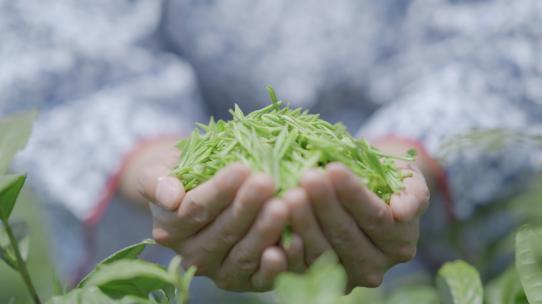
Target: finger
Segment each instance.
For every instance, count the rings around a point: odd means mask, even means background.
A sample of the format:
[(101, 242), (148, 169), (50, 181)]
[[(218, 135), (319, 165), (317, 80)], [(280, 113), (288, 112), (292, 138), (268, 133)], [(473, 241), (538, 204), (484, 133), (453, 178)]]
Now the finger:
[(178, 221), (180, 225), (176, 227), (178, 234), (184, 236), (190, 236), (199, 231), (212, 221), (226, 208), (232, 203), (238, 190), (250, 174), (249, 168), (242, 164), (237, 163), (229, 166), (221, 170), (210, 180), (193, 189), (186, 194), (177, 213)]
[(170, 247), (174, 247), (180, 240), (175, 234), (175, 230), (170, 228), (173, 225), (177, 225), (177, 219), (176, 212), (174, 211), (167, 210), (153, 203), (149, 203), (149, 205), (152, 217), (152, 221), (153, 225), (152, 232), (153, 239), (158, 243), (164, 246)]
[(390, 206), (392, 210), (392, 213), (395, 219), (400, 222), (409, 222), (416, 219), (428, 208), (429, 202), (429, 190), (424, 178), (420, 171), (410, 166), (408, 170), (412, 173), (412, 176), (403, 180), (404, 190), (399, 193), (392, 195), (390, 202)]
[(393, 223), (393, 216), (388, 205), (373, 192), (362, 185), (358, 177), (356, 176), (342, 164), (334, 163), (327, 166), (327, 174), (335, 190), (335, 192), (341, 204), (353, 217), (361, 228), (366, 232), (373, 233), (377, 233), (382, 231)]
[(305, 272), (306, 268), (303, 249), (303, 242), (301, 238), (297, 235), (293, 233), (291, 241), (284, 249), (286, 255), (287, 261), (288, 271), (299, 273)]
[(184, 188), (178, 178), (169, 175), (170, 169), (163, 165), (157, 165), (144, 171), (142, 175), (139, 179), (139, 185), (138, 185), (140, 194), (150, 201), (167, 210), (174, 210), (178, 208), (185, 194)]
[(272, 289), (274, 284), (275, 278), (281, 273), (287, 271), (287, 264), (286, 257), (284, 253), (280, 248), (276, 247), (268, 247), (263, 253), (261, 259), (260, 266), (258, 270), (252, 277), (251, 282), (252, 286), (255, 291), (267, 291)]
[(388, 256), (399, 262), (407, 261), (411, 259), (415, 253), (415, 246), (419, 235), (417, 222), (407, 223), (395, 223), (391, 208), (375, 194), (362, 185), (357, 177), (349, 170), (341, 164), (332, 164), (328, 166), (328, 175), (334, 186), (337, 195), (341, 203), (352, 215), (358, 225), (376, 246)]
[(307, 265), (311, 265), (321, 254), (331, 249), (330, 245), (320, 227), (314, 215), (306, 194), (304, 190), (299, 188), (290, 190), (283, 197), (285, 203), (289, 209), (291, 223), (293, 232), (299, 236), (303, 240), (304, 256)]
[(273, 179), (270, 176), (262, 174), (257, 174), (248, 178), (241, 187), (232, 205), (219, 215), (215, 221), (187, 242), (184, 249), (192, 254), (198, 260), (193, 262), (198, 268), (198, 273), (204, 274), (206, 269), (218, 269), (225, 257), (231, 249), (247, 232), (258, 214), (258, 212), (265, 202), (272, 198), (274, 191)]
[(350, 213), (357, 224), (376, 246), (387, 253), (394, 248), (394, 241), (396, 234), (393, 230), (394, 219), (390, 207), (373, 192), (364, 187), (357, 176), (356, 176), (342, 164), (334, 163), (327, 166), (327, 174), (334, 188), (339, 201), (344, 208)]
[(317, 218), (320, 223), (324, 233), (343, 264), (348, 270), (349, 278), (354, 282), (370, 287), (375, 285), (377, 275), (381, 276), (383, 269), (387, 269), (390, 263), (386, 256), (378, 249), (374, 246), (367, 236), (363, 234), (355, 222), (346, 212), (342, 207), (335, 196), (333, 187), (326, 174), (318, 170), (309, 170), (302, 179), (301, 183), (307, 194)]
[(244, 290), (246, 287), (245, 282), (249, 282), (250, 278), (258, 268), (261, 256), (265, 248), (277, 243), (286, 224), (288, 216), (288, 212), (287, 208), (283, 202), (279, 200), (274, 199), (266, 203), (254, 224), (250, 229), (247, 235), (238, 243), (234, 246), (219, 271), (217, 281), (222, 282), (230, 290)]

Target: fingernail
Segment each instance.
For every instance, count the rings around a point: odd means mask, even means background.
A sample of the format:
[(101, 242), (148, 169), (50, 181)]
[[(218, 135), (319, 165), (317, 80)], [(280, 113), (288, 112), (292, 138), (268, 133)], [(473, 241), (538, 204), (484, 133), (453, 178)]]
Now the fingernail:
[(177, 198), (181, 190), (179, 186), (179, 182), (175, 180), (171, 177), (160, 177), (156, 187), (156, 191), (155, 195), (158, 203), (164, 207), (171, 210), (176, 208)]

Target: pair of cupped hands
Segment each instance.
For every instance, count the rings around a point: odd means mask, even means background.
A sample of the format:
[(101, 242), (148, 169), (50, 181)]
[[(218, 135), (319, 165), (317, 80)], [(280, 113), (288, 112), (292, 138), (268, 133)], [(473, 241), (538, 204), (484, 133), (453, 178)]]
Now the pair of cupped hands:
[[(396, 264), (408, 261), (415, 256), (419, 232), (419, 217), (428, 206), (429, 192), (423, 174), (412, 164), (402, 163), (399, 168), (412, 174), (404, 180), (404, 191), (394, 194), (388, 204), (364, 186), (350, 170), (338, 163), (329, 164), (325, 169), (312, 169), (304, 173), (298, 188), (287, 191), (282, 197), (275, 197), (275, 187), (271, 177), (262, 173), (254, 173), (246, 166), (240, 163), (230, 165), (220, 171), (210, 180), (187, 192), (180, 181), (169, 173), (178, 155), (171, 155), (171, 162), (153, 166), (144, 170), (139, 179), (139, 191), (150, 203), (153, 221), (153, 236), (157, 242), (174, 250), (183, 257), (183, 267), (196, 266), (198, 275), (209, 277), (220, 288), (233, 291), (266, 291), (272, 289), (275, 277), (285, 271), (303, 273), (322, 253), (332, 250), (337, 256), (348, 274), (349, 288), (358, 286), (375, 287), (381, 284), (385, 272)], [(282, 246), (280, 241), (283, 230), (289, 225), (294, 235), (288, 245)]]

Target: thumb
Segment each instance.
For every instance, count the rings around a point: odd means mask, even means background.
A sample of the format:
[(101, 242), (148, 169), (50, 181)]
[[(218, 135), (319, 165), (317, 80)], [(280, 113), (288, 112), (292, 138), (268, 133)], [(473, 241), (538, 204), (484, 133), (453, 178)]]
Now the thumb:
[(405, 189), (400, 193), (393, 195), (390, 201), (390, 206), (395, 219), (401, 222), (410, 222), (418, 217), (428, 208), (429, 202), (429, 190), (426, 182), (420, 171), (414, 168), (409, 168), (413, 175), (405, 179), (404, 182)]
[(163, 165), (159, 165), (145, 169), (139, 180), (139, 190), (140, 194), (149, 200), (154, 204), (164, 209), (172, 211), (178, 208), (185, 194), (184, 187), (178, 178), (169, 175), (170, 169)]

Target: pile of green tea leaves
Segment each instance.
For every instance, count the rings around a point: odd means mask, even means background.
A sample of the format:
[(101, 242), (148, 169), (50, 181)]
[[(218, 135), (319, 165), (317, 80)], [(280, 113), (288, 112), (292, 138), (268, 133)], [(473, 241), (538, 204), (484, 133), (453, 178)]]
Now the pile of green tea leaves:
[(287, 190), (297, 186), (302, 175), (308, 168), (323, 167), (330, 162), (339, 162), (344, 164), (358, 176), (365, 185), (387, 202), (391, 195), (401, 190), (405, 176), (401, 171), (397, 170), (394, 163), (394, 159), (413, 160), (415, 156), (415, 150), (410, 151), (406, 157), (402, 158), (388, 156), (368, 144), (366, 140), (354, 138), (342, 124), (332, 124), (322, 119), (316, 114), (310, 114), (300, 108), (292, 109), (277, 98), (273, 88), (267, 87), (273, 104), (245, 115), (237, 105), (231, 110), (232, 120), (227, 121), (211, 119), (208, 125), (198, 124), (199, 128), (193, 131), (190, 136), (179, 142), (177, 146), (181, 152), (180, 162), (173, 172), (183, 183), (185, 189), (189, 190), (210, 179), (215, 173), (229, 164), (240, 161), (247, 165), (254, 171), (266, 173), (273, 177), (279, 195)]

